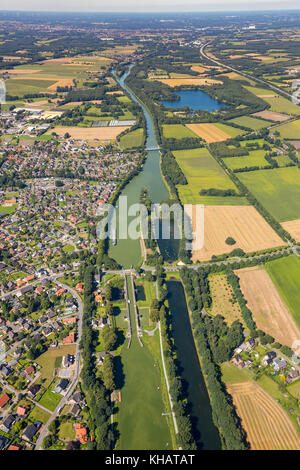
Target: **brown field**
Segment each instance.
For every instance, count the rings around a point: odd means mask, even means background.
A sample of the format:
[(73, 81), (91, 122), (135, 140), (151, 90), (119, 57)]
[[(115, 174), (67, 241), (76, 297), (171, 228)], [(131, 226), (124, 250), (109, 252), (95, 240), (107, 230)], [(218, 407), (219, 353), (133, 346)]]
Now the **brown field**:
[(217, 127), (213, 124), (207, 123), (201, 123), (199, 124), (186, 124), (187, 129), (188, 128), (198, 136), (203, 139), (207, 142), (209, 143), (222, 141), (227, 140), (231, 136)]
[(100, 140), (115, 140), (118, 135), (125, 130), (129, 128), (129, 126), (123, 126), (101, 127), (86, 128), (80, 127), (71, 127), (59, 126), (46, 132), (49, 134), (54, 132), (60, 136), (64, 136), (68, 132), (72, 138), (80, 140), (92, 140), (96, 139)]
[(232, 384), (227, 386), (228, 391), (233, 398), (233, 402), (241, 419), (243, 427), (247, 434), (247, 439), (250, 444), (252, 450), (300, 450), (300, 439), (288, 415), (282, 407), (266, 392), (255, 382), (244, 382), (242, 383)]
[(172, 78), (168, 79), (155, 79), (173, 88), (178, 86), (187, 85), (200, 85), (198, 86), (205, 85), (222, 84), (222, 81), (208, 78)]
[[(218, 255), (231, 252), (234, 248), (240, 248), (247, 252), (251, 252), (284, 245), (283, 241), (256, 210), (253, 206), (215, 206), (211, 205), (204, 208), (204, 244), (202, 248), (192, 250), (192, 261), (203, 261), (211, 259), (212, 255)], [(236, 245), (227, 245), (225, 241), (227, 237), (232, 237), (236, 241)], [(195, 242), (201, 238), (202, 227), (199, 227), (199, 233), (195, 233)], [(195, 217), (192, 218), (193, 228), (194, 232), (196, 230), (194, 225)]]
[(124, 95), (124, 92), (120, 90), (115, 90), (117, 91), (112, 91), (106, 92), (106, 94), (111, 95)]
[(261, 119), (269, 120), (277, 122), (283, 122), (291, 118), (290, 117), (290, 116), (280, 113), (264, 110), (266, 111), (256, 112), (258, 113), (253, 113), (252, 116), (257, 116), (263, 118)]
[(201, 66), (193, 66), (192, 65), (191, 70), (199, 73), (203, 73), (207, 72), (207, 68), (205, 68)]
[(269, 334), (282, 344), (292, 347), (293, 342), (300, 338), (300, 332), (298, 327), (287, 307), (281, 298), (275, 286), (268, 273), (263, 269), (258, 267), (239, 269), (236, 273), (240, 279), (240, 283), (241, 289), (247, 301), (248, 306), (252, 313), (258, 328)]
[(41, 71), (41, 69), (11, 69), (9, 70), (3, 70), (2, 73), (17, 74), (33, 74)]
[(226, 322), (230, 325), (236, 320), (238, 320), (244, 324), (241, 314), (240, 306), (236, 300), (234, 302), (234, 294), (231, 286), (228, 282), (224, 274), (217, 274), (209, 276), (209, 283), (210, 289), (212, 296), (212, 306), (210, 312), (213, 316), (220, 314), (225, 318)]
[(262, 98), (266, 98), (270, 97), (269, 98), (273, 97), (277, 97), (279, 95), (275, 94), (265, 94), (263, 95), (257, 95), (257, 97)]
[(73, 79), (68, 78), (66, 79), (60, 79), (55, 83), (47, 88), (50, 90), (56, 90), (58, 86), (59, 87), (64, 87), (68, 86), (70, 87), (74, 85), (73, 80)]
[(297, 220), (293, 220), (281, 223), (281, 225), (286, 231), (290, 233), (292, 237), (297, 241), (295, 242), (300, 242), (300, 219), (295, 219)]

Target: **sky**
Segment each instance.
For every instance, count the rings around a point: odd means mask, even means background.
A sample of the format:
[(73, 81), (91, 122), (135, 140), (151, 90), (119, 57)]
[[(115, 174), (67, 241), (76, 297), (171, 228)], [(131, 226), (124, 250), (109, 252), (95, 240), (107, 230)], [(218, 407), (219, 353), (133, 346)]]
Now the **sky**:
[(25, 0), (11, 0), (2, 7), (4, 10), (53, 11), (86, 11), (105, 12), (109, 11), (116, 12), (120, 11), (127, 12), (168, 12), (184, 11), (188, 12), (195, 11), (209, 11), (252, 10), (264, 10), (299, 9), (299, 0), (250, 0), (218, 0), (111, 0), (107, 1), (103, 0), (42, 0)]

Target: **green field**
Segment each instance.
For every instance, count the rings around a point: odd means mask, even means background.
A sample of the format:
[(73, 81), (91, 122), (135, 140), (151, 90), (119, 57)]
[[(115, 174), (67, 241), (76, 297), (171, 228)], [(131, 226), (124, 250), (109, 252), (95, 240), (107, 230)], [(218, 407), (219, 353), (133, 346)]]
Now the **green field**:
[(276, 129), (280, 134), (281, 138), (292, 139), (299, 139), (300, 137), (300, 120), (295, 120), (297, 121), (290, 122), (277, 127)]
[(233, 170), (235, 169), (256, 166), (261, 167), (269, 165), (268, 164), (264, 157), (266, 153), (266, 151), (261, 149), (253, 151), (249, 151), (249, 156), (235, 157), (231, 157), (224, 159), (225, 162), (228, 167)]
[[(208, 150), (204, 148), (192, 149), (187, 150), (173, 151), (173, 154), (186, 177), (189, 185), (178, 185), (179, 196), (182, 203), (200, 203), (201, 197), (198, 193), (203, 189), (215, 188), (218, 189), (234, 189), (238, 192), (234, 184), (217, 162), (211, 155)], [(229, 202), (229, 198), (219, 198), (224, 200), (224, 204)], [(232, 198), (239, 201), (240, 204), (240, 197)], [(208, 196), (205, 200), (209, 200)]]
[(62, 399), (62, 395), (61, 395), (49, 390), (46, 390), (42, 397), (39, 401), (39, 404), (44, 407), (50, 410), (50, 411), (54, 411), (57, 406), (61, 400)]
[(144, 137), (143, 129), (136, 129), (126, 134), (120, 138), (120, 146), (123, 150), (124, 149), (142, 146), (143, 145)]
[(39, 421), (43, 423), (45, 425), (50, 417), (50, 413), (48, 413), (44, 410), (38, 406), (36, 405), (31, 412), (29, 416), (30, 421), (34, 422), (35, 421)]
[(294, 167), (288, 167), (269, 170), (261, 170), (244, 173), (237, 175), (242, 182), (253, 194), (258, 200), (277, 220), (281, 222), (300, 218), (300, 173), (298, 168)]
[(165, 138), (172, 138), (176, 139), (187, 138), (196, 138), (197, 136), (189, 129), (183, 125), (181, 124), (166, 124), (162, 126), (163, 128), (163, 134)]
[(245, 131), (232, 127), (231, 126), (219, 123), (213, 123), (214, 125), (215, 126), (233, 138), (238, 137), (236, 136), (241, 135), (245, 134)]
[(254, 130), (259, 130), (263, 128), (263, 127), (267, 127), (271, 125), (273, 123), (272, 122), (247, 116), (243, 116), (236, 118), (229, 121), (227, 122), (232, 123), (242, 126), (247, 127)]
[(129, 277), (127, 277), (130, 303), (130, 312), (133, 336), (130, 348), (127, 348), (127, 344), (123, 347), (121, 356), (122, 364), (122, 374), (124, 374), (124, 385), (121, 389), (122, 397), (117, 417), (119, 426), (120, 436), (118, 449), (123, 450), (148, 450), (155, 449), (159, 450), (168, 449), (172, 449), (171, 437), (168, 425), (167, 417), (162, 415), (165, 410), (162, 400), (161, 389), (161, 377), (159, 368), (152, 354), (147, 346), (141, 347), (137, 339), (133, 307), (132, 292), (130, 284)]
[[(258, 96), (266, 95), (265, 97), (261, 98), (270, 105), (270, 110), (276, 112), (289, 114), (296, 115), (300, 115), (300, 107), (288, 99), (276, 94), (276, 92), (271, 90), (253, 87), (244, 86), (247, 90)], [(270, 97), (268, 95), (277, 95)]]
[(282, 258), (277, 260), (266, 263), (266, 269), (277, 288), (282, 298), (286, 304), (298, 325), (300, 328), (300, 312), (299, 308), (300, 302), (300, 291), (299, 287), (300, 271), (300, 258), (292, 254), (291, 256)]
[(26, 94), (34, 93), (38, 93), (41, 91), (45, 91), (50, 86), (55, 83), (55, 80), (44, 80), (22, 79), (12, 80), (10, 79), (5, 82), (7, 91), (8, 94), (14, 96), (22, 96)]

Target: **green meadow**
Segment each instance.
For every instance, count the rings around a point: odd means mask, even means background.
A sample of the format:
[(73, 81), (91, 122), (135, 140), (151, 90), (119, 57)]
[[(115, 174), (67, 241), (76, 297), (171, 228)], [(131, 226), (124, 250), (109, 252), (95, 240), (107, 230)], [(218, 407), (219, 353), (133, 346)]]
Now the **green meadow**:
[(243, 116), (236, 118), (229, 121), (227, 122), (232, 123), (242, 126), (247, 127), (254, 130), (259, 130), (265, 127), (269, 127), (272, 123), (269, 121), (264, 120), (255, 118), (248, 116)]
[(280, 222), (296, 219), (300, 217), (300, 172), (298, 168), (294, 167), (281, 168), (268, 170), (260, 170), (242, 173), (238, 175), (243, 184), (247, 187), (264, 207), (268, 211)]
[(294, 255), (293, 255), (266, 263), (265, 267), (277, 288), (280, 295), (286, 304), (294, 318), (298, 326), (300, 327), (300, 310), (299, 312), (300, 296), (299, 282), (300, 276), (300, 258)]
[(224, 159), (224, 160), (226, 164), (231, 170), (255, 166), (262, 167), (268, 165), (268, 163), (265, 159), (264, 157), (267, 151), (259, 149), (261, 150), (256, 150), (249, 152), (249, 156), (235, 157), (231, 157)]
[(300, 120), (296, 120), (279, 126), (275, 129), (281, 134), (279, 135), (283, 138), (290, 139), (299, 139), (300, 137)]
[(162, 126), (163, 128), (163, 134), (165, 138), (172, 138), (176, 139), (187, 138), (196, 138), (197, 136), (189, 129), (183, 125), (181, 124), (166, 124)]
[(120, 138), (120, 147), (123, 149), (127, 149), (135, 147), (138, 147), (143, 145), (144, 137), (143, 129), (138, 128), (126, 134)]
[[(185, 150), (172, 151), (187, 180), (189, 185), (179, 185), (177, 186), (181, 202), (194, 204), (199, 203), (204, 203), (203, 197), (198, 194), (203, 189), (208, 189), (212, 188), (224, 190), (229, 189), (235, 189), (238, 194), (238, 191), (234, 184), (221, 167), (211, 155), (207, 149), (203, 148)], [(231, 198), (231, 204), (236, 200), (236, 204), (242, 204), (241, 198), (237, 197), (218, 197), (220, 203), (229, 204)], [(215, 204), (215, 197), (212, 198), (205, 196), (205, 203), (209, 204), (210, 199), (213, 199), (212, 203)]]

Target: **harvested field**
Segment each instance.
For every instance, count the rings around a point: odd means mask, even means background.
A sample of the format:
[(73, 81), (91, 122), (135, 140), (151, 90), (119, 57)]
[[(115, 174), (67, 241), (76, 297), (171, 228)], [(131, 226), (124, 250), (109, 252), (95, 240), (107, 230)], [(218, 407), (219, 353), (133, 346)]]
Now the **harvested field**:
[(72, 79), (68, 78), (66, 79), (61, 79), (59, 80), (54, 84), (47, 88), (51, 90), (56, 90), (58, 86), (59, 87), (66, 87), (66, 86), (70, 87), (74, 84)]
[(300, 150), (300, 140), (295, 140), (297, 141), (292, 141), (288, 142), (297, 150)]
[[(284, 245), (283, 241), (256, 210), (253, 206), (222, 206), (205, 206), (204, 211), (204, 244), (201, 249), (192, 251), (192, 261), (203, 261), (211, 259), (212, 255), (218, 255), (231, 252), (234, 248), (240, 248), (247, 252), (251, 252)], [(193, 244), (200, 239), (203, 227), (199, 226)], [(236, 245), (229, 245), (224, 242), (228, 237), (232, 237), (236, 241)], [(193, 229), (194, 233), (196, 229), (196, 221), (192, 219)]]
[(252, 114), (252, 116), (262, 117), (260, 118), (264, 119), (277, 122), (283, 122), (291, 118), (289, 116), (285, 114), (284, 114), (271, 111), (265, 111), (267, 110), (259, 112)]
[(207, 72), (208, 69), (204, 67), (200, 66), (193, 66), (192, 65), (191, 70), (199, 73), (203, 73)]
[(282, 227), (288, 232), (289, 232), (296, 242), (300, 242), (300, 219), (296, 219), (294, 220), (288, 221), (281, 223)]
[(41, 69), (28, 69), (14, 68), (16, 69), (5, 70), (1, 71), (2, 73), (15, 74), (31, 74), (36, 73), (41, 71)]
[(231, 136), (213, 124), (207, 123), (201, 123), (199, 124), (186, 124), (187, 129), (188, 128), (198, 136), (204, 140), (209, 143), (222, 141), (226, 140), (231, 137)]
[(69, 127), (59, 126), (49, 130), (47, 134), (54, 132), (60, 136), (64, 136), (68, 132), (72, 138), (82, 140), (92, 140), (96, 139), (100, 140), (115, 140), (118, 135), (125, 130), (129, 128), (129, 126), (98, 127), (89, 128), (77, 127)]
[(232, 397), (243, 426), (247, 434), (247, 438), (252, 450), (300, 450), (300, 438), (286, 412), (276, 401), (255, 382), (244, 382), (228, 385), (227, 387), (228, 391)]
[(300, 338), (300, 331), (290, 312), (280, 296), (273, 282), (268, 273), (263, 269), (258, 267), (239, 269), (236, 273), (240, 279), (240, 283), (241, 289), (247, 301), (248, 306), (252, 313), (258, 328), (269, 334), (282, 344), (292, 347), (293, 342)]
[(223, 82), (219, 80), (215, 80), (210, 78), (172, 78), (168, 79), (155, 79), (173, 88), (178, 86), (191, 85), (199, 85), (199, 86), (203, 85), (207, 85), (222, 84)]
[(209, 277), (209, 283), (210, 289), (212, 296), (212, 306), (209, 312), (214, 316), (219, 314), (224, 317), (226, 322), (230, 325), (237, 320), (244, 324), (241, 313), (240, 307), (238, 303), (234, 298), (234, 294), (231, 286), (227, 280), (226, 275), (222, 274), (216, 274)]

